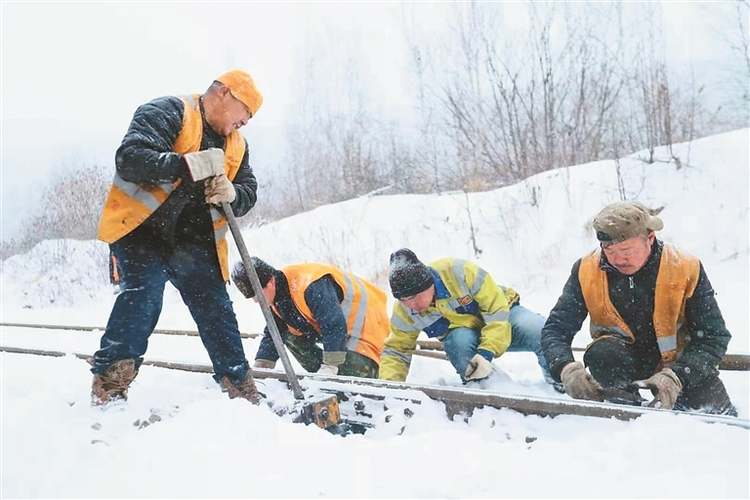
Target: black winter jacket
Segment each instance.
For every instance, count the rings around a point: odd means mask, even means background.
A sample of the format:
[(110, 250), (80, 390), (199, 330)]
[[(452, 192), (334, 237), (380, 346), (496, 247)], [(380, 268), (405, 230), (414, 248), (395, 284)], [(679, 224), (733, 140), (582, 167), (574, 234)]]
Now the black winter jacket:
[[(690, 333), (690, 340), (684, 348), (681, 356), (671, 367), (683, 384), (683, 388), (695, 387), (717, 372), (717, 367), (725, 355), (731, 335), (727, 329), (710, 282), (701, 263), (698, 283), (692, 297), (685, 302), (685, 325)], [(635, 336), (635, 349), (645, 358), (653, 358), (655, 370), (660, 360), (653, 322), (655, 299), (655, 288), (663, 246), (661, 240), (655, 240), (651, 254), (643, 268), (631, 276), (623, 275), (607, 262), (605, 255), (601, 255), (600, 268), (606, 271), (609, 287), (610, 300)], [(581, 258), (572, 267), (571, 274), (556, 304), (550, 313), (542, 331), (541, 344), (553, 378), (559, 381), (562, 368), (569, 362), (575, 361), (571, 348), (572, 340), (581, 327), (588, 314), (578, 277)]]
[[(136, 110), (128, 130), (116, 154), (115, 160), (117, 172), (124, 180), (140, 184), (153, 185), (169, 182), (182, 178), (182, 183), (148, 219), (131, 233), (133, 238), (160, 238), (172, 246), (177, 240), (214, 245), (214, 236), (209, 207), (205, 201), (204, 190), (205, 181), (192, 182), (184, 157), (173, 151), (173, 146), (182, 128), (184, 102), (178, 97), (170, 96), (155, 99), (141, 106)], [(246, 149), (236, 176), (232, 181), (236, 192), (236, 198), (231, 204), (235, 216), (242, 217), (256, 204), (257, 181), (249, 164), (249, 153), (246, 142)], [(213, 131), (204, 118), (202, 139), (200, 150), (216, 147), (224, 149), (225, 138)]]

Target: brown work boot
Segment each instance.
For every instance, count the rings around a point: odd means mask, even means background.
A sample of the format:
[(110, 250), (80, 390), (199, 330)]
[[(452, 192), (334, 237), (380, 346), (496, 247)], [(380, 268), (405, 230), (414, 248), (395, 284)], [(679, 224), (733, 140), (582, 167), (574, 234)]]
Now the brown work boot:
[(114, 363), (101, 373), (94, 375), (91, 394), (91, 401), (93, 406), (101, 406), (115, 400), (122, 399), (127, 400), (127, 392), (130, 385), (138, 373), (133, 359), (123, 359)]
[(249, 369), (243, 381), (236, 385), (231, 382), (227, 376), (222, 377), (220, 381), (220, 385), (222, 392), (228, 393), (229, 398), (232, 399), (239, 397), (247, 400), (256, 405), (260, 404), (261, 400), (267, 396), (258, 390), (256, 386), (252, 375), (252, 371)]

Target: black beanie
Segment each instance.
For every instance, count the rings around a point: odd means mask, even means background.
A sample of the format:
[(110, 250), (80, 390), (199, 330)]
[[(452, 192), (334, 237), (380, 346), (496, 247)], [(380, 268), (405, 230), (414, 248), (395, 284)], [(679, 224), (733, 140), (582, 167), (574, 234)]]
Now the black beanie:
[[(253, 298), (255, 295), (249, 276), (247, 273), (243, 262), (240, 261), (235, 264), (231, 274), (231, 278), (235, 285), (246, 298)], [(257, 274), (262, 287), (266, 286), (275, 272), (275, 268), (257, 257), (251, 257), (250, 260)]]
[(402, 248), (391, 254), (390, 259), (389, 282), (393, 296), (397, 299), (407, 298), (418, 294), (428, 289), (434, 282), (433, 276), (429, 269), (418, 259), (414, 252), (407, 248)]

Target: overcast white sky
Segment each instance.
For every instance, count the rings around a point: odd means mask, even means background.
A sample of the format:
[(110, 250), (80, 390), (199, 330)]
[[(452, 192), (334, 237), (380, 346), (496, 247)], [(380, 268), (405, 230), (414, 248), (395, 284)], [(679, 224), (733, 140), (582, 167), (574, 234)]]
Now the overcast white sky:
[(241, 68), (251, 73), (265, 97), (262, 109), (243, 133), (250, 138), (254, 131), (281, 127), (286, 114), (293, 111), (292, 91), (296, 65), (307, 44), (337, 32), (341, 37), (351, 33), (351, 40), (341, 42), (341, 50), (354, 43), (369, 52), (376, 86), (390, 100), (403, 99), (402, 82), (392, 76), (401, 71), (400, 4), (384, 4), (249, 2), (190, 3), (186, 2), (13, 3), (2, 1), (2, 156), (3, 238), (14, 230), (8, 208), (33, 196), (53, 170), (94, 162), (111, 165), (116, 149), (137, 106), (158, 96), (202, 92), (216, 76), (231, 68)]
[[(442, 23), (448, 3), (387, 2), (1, 2), (2, 11), (2, 173), (2, 240), (14, 236), (19, 226), (18, 211), (30, 206), (48, 183), (49, 176), (61, 170), (94, 163), (112, 166), (114, 153), (137, 106), (157, 96), (202, 92), (215, 77), (230, 68), (243, 68), (252, 74), (265, 97), (263, 108), (244, 130), (257, 159), (272, 158), (275, 141), (288, 115), (294, 112), (293, 90), (302, 57), (318, 50), (327, 51), (319, 57), (330, 61), (333, 50), (342, 56), (368, 54), (362, 62), (374, 99), (385, 107), (402, 108), (409, 103), (405, 44), (401, 35), (406, 12), (410, 29), (431, 31)], [(698, 5), (674, 1), (666, 6), (676, 53), (704, 57), (711, 44), (695, 44), (701, 23)], [(508, 3), (505, 11), (512, 20), (514, 9), (526, 9), (523, 5)]]

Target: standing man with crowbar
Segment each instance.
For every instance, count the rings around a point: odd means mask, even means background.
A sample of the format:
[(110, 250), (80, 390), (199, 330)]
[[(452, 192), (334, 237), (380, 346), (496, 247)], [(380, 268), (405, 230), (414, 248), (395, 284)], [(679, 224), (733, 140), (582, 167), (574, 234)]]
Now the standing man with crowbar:
[(234, 70), (217, 77), (203, 94), (161, 97), (144, 104), (137, 109), (115, 157), (116, 173), (101, 217), (98, 238), (109, 244), (121, 275), (121, 288), (92, 364), (92, 405), (103, 405), (118, 399), (126, 399), (129, 387), (137, 375), (151, 335), (160, 316), (166, 282), (171, 282), (179, 291), (195, 322), (213, 366), (215, 380), (230, 398), (242, 398), (258, 405), (264, 395), (257, 390), (243, 347), (236, 318), (226, 286), (229, 281), (227, 231), (227, 218), (214, 205), (232, 206), (225, 214), (245, 215), (256, 203), (257, 182), (250, 166), (246, 141), (239, 131), (258, 111), (263, 99), (250, 75), (240, 70)]
[[(148, 342), (161, 314), (165, 284), (168, 280), (178, 289), (196, 324), (213, 366), (215, 379), (230, 398), (241, 398), (259, 404), (264, 395), (257, 390), (243, 347), (235, 314), (226, 287), (229, 277), (226, 231), (228, 223), (239, 246), (246, 255), (234, 214), (245, 215), (256, 203), (257, 182), (250, 166), (247, 143), (239, 131), (259, 110), (263, 99), (251, 76), (244, 71), (232, 70), (218, 77), (203, 94), (157, 98), (139, 107), (116, 154), (116, 173), (102, 214), (98, 238), (109, 244), (121, 275), (121, 288), (92, 364), (92, 405), (104, 405), (117, 399), (127, 399), (128, 389), (138, 373)], [(296, 398), (302, 400), (303, 394), (287, 360), (284, 365)]]

